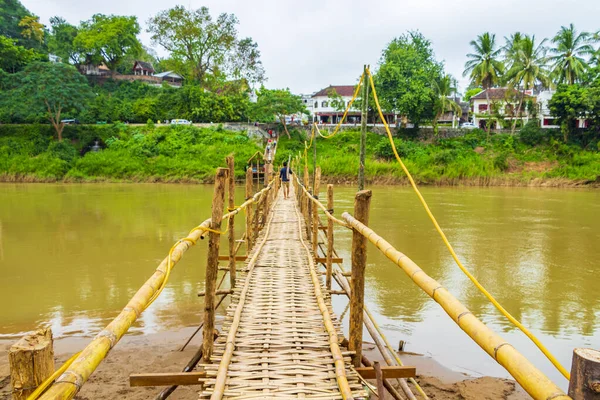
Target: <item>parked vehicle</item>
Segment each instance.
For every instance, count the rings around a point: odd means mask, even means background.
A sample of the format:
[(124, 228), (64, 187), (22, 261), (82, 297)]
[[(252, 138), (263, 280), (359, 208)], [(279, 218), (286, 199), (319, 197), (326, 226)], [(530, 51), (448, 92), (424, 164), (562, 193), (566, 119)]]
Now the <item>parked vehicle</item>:
[(475, 123), (470, 122), (464, 122), (460, 127), (460, 128), (465, 129), (474, 129), (478, 127), (474, 124)]
[(191, 121), (183, 119), (174, 119), (169, 123), (172, 125), (191, 125), (192, 123)]
[(60, 121), (62, 122), (60, 123), (66, 124), (64, 125), (78, 124), (80, 123), (79, 120), (75, 119), (64, 119)]

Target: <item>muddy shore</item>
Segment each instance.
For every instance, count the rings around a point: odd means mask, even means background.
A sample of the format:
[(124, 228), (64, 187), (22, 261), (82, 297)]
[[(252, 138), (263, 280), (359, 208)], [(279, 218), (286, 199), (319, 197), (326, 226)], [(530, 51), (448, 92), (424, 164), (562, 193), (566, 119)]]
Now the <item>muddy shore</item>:
[[(141, 388), (129, 388), (128, 377), (131, 373), (153, 372), (179, 372), (193, 355), (201, 342), (197, 336), (183, 352), (177, 351), (194, 330), (194, 328), (185, 328), (175, 332), (166, 332), (144, 335), (127, 335), (118, 344), (90, 378), (76, 398), (82, 400), (105, 399), (153, 399), (161, 389), (157, 387)], [(514, 381), (491, 377), (474, 377), (447, 369), (431, 358), (411, 353), (400, 353), (404, 364), (417, 367), (417, 380), (431, 399), (468, 400), (521, 400), (530, 398)], [(56, 366), (60, 365), (75, 352), (80, 350), (89, 342), (91, 338), (77, 337), (55, 338), (55, 352)], [(0, 400), (7, 400), (11, 399), (11, 391), (7, 353), (13, 341), (3, 340), (0, 343)], [(181, 386), (169, 398), (175, 400), (197, 400), (201, 386)], [(370, 360), (379, 360), (379, 354), (370, 343), (364, 343), (365, 353)]]

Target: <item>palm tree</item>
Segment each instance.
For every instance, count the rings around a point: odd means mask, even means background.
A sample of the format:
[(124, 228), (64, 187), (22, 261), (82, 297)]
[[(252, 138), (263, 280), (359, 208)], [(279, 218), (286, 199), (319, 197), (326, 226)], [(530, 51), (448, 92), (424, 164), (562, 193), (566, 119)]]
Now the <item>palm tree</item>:
[[(547, 63), (547, 49), (545, 46), (545, 39), (536, 45), (535, 35), (531, 36), (523, 35), (520, 40), (511, 47), (510, 60), (511, 67), (507, 72), (505, 77), (509, 85), (509, 89), (516, 89), (520, 91), (520, 99), (517, 111), (517, 116), (519, 116), (521, 111), (525, 94), (523, 91), (533, 89), (536, 84), (539, 84), (546, 89), (552, 85), (549, 72), (546, 67)], [(515, 131), (517, 119), (513, 119), (512, 134)]]
[(524, 36), (524, 35), (519, 32), (516, 32), (508, 37), (504, 36), (505, 44), (502, 50), (504, 54), (504, 62), (506, 70), (510, 70), (517, 56), (518, 51)]
[(441, 116), (447, 112), (450, 111), (454, 112), (458, 114), (462, 114), (462, 110), (459, 105), (450, 97), (456, 93), (456, 81), (450, 74), (446, 74), (433, 81), (432, 87), (436, 96), (434, 103), (434, 118), (433, 122), (434, 134), (438, 136), (438, 121)]
[[(469, 42), (474, 49), (474, 53), (467, 54), (468, 60), (465, 65), (463, 76), (469, 76), (471, 80), (475, 85), (480, 86), (486, 91), (487, 111), (489, 115), (490, 109), (489, 89), (498, 83), (505, 68), (499, 58), (502, 50), (496, 47), (495, 34), (486, 33), (478, 36), (476, 40)], [(486, 126), (489, 138), (490, 124)]]
[(593, 54), (594, 50), (590, 43), (590, 35), (586, 32), (579, 33), (572, 23), (567, 27), (562, 26), (560, 30), (551, 41), (556, 46), (549, 51), (554, 55), (548, 59), (552, 64), (552, 74), (558, 83), (567, 83), (571, 85), (580, 80), (582, 76), (588, 67), (588, 64), (584, 58)]

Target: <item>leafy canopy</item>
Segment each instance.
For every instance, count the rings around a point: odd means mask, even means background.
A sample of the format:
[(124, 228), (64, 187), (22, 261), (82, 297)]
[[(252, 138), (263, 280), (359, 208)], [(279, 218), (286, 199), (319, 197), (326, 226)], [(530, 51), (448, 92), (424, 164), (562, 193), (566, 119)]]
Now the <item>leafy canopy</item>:
[(96, 14), (88, 21), (82, 22), (80, 30), (74, 40), (75, 47), (82, 49), (85, 53), (90, 54), (103, 62), (114, 74), (118, 65), (126, 55), (139, 53), (142, 47), (137, 38), (140, 30), (136, 17)]
[(187, 9), (182, 6), (177, 6), (170, 9), (162, 11), (148, 21), (148, 31), (151, 35), (153, 42), (157, 43), (171, 53), (172, 64), (178, 72), (199, 82), (205, 87), (211, 79), (219, 81), (222, 75), (232, 79), (244, 79), (251, 83), (264, 82), (264, 73), (257, 44), (250, 38), (238, 39), (237, 25), (238, 21), (234, 14), (221, 13), (214, 21), (207, 7), (202, 7), (195, 10)]
[(407, 117), (416, 125), (427, 119), (431, 119), (435, 95), (432, 86), (434, 80), (441, 76), (443, 69), (443, 64), (435, 59), (431, 43), (421, 33), (413, 31), (392, 40), (383, 52), (379, 64), (379, 69), (374, 77), (378, 95), (382, 107), (387, 111), (395, 111), (402, 115)]
[(21, 97), (28, 106), (45, 114), (56, 130), (59, 141), (62, 141), (62, 131), (65, 125), (60, 122), (64, 114), (74, 110), (83, 108), (91, 95), (91, 90), (85, 78), (71, 65), (60, 63), (47, 63), (37, 62), (31, 64), (23, 71), (20, 89)]

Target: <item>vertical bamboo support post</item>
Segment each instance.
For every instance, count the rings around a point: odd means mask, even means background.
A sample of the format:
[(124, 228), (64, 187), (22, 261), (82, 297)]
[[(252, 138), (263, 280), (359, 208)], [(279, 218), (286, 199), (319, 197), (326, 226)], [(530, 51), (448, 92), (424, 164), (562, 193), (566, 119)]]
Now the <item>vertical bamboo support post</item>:
[[(253, 232), (253, 204), (249, 204), (246, 209), (246, 246), (247, 244), (246, 254), (250, 254), (249, 253), (253, 246), (253, 241), (254, 237)], [(245, 196), (246, 200), (250, 199), (253, 195), (253, 178), (252, 165), (246, 170), (246, 175)]]
[(54, 360), (53, 339), (51, 329), (48, 328), (39, 330), (22, 338), (10, 347), (8, 355), (10, 368), (11, 385), (13, 389), (12, 400), (24, 400), (42, 383), (51, 375), (54, 373)]
[[(271, 193), (267, 192), (264, 197), (263, 208), (263, 226), (266, 222), (269, 211), (269, 202)], [(267, 187), (269, 183), (269, 170), (270, 164), (265, 164), (264, 175), (264, 186)]]
[(373, 363), (373, 367), (375, 371), (377, 387), (377, 393), (379, 400), (383, 400), (385, 396), (385, 393), (383, 381), (383, 376), (379, 361), (374, 361)]
[(369, 88), (369, 79), (367, 75), (367, 67), (365, 64), (363, 74), (364, 78), (363, 83), (362, 103), (361, 120), (361, 129), (360, 152), (359, 161), (358, 184), (358, 190), (361, 191), (364, 189), (365, 176), (364, 167), (365, 169), (366, 147), (366, 134), (367, 128), (368, 110)]
[[(367, 255), (367, 238), (357, 231), (353, 229), (352, 242), (352, 258), (351, 285), (350, 318), (349, 341), (349, 350), (354, 351), (355, 355), (353, 359), (353, 363), (355, 367), (360, 367), (362, 352), (363, 317), (364, 299), (364, 279)], [(369, 189), (358, 192), (355, 197), (354, 217), (365, 225), (368, 225), (369, 219), (369, 212), (372, 193)]]
[[(312, 242), (313, 253), (316, 257), (318, 252), (319, 228), (319, 224), (318, 207), (314, 204), (312, 204)], [(317, 166), (315, 171), (313, 189), (313, 194), (314, 198), (318, 200), (320, 188), (321, 168)]]
[[(220, 233), (209, 232), (209, 239), (205, 283), (205, 298), (204, 296), (205, 308), (203, 334), (203, 363), (210, 363), (210, 359), (212, 355), (214, 336), (215, 314), (215, 301), (216, 283), (218, 271), (218, 262), (220, 242)], [(216, 231), (220, 231), (224, 205), (225, 189), (229, 170), (225, 168), (217, 168), (212, 204), (211, 229)]]
[[(230, 286), (233, 290), (236, 281), (235, 240), (235, 225), (234, 216), (231, 216), (228, 220), (228, 232), (229, 254), (229, 264), (228, 264), (230, 276)], [(228, 174), (229, 176), (228, 183), (229, 181), (228, 190), (228, 212), (235, 210), (235, 187), (234, 156), (231, 155), (226, 158), (226, 162), (229, 170)]]
[[(332, 269), (333, 247), (334, 242), (333, 229), (333, 220), (327, 217), (327, 239), (326, 262), (326, 288), (331, 291)], [(333, 213), (334, 204), (333, 203), (333, 185), (328, 183), (327, 188), (327, 207), (329, 212)]]
[(582, 348), (578, 348), (573, 351), (573, 355), (571, 371), (571, 376), (569, 384), (568, 395), (574, 400), (596, 400), (600, 399), (600, 351)]
[[(310, 230), (308, 218), (308, 212), (310, 201), (307, 195), (303, 190), (303, 202), (302, 213), (307, 231), (307, 236), (311, 237), (310, 236)], [(305, 190), (309, 191), (309, 177), (308, 168), (305, 163), (304, 170), (303, 182)]]

